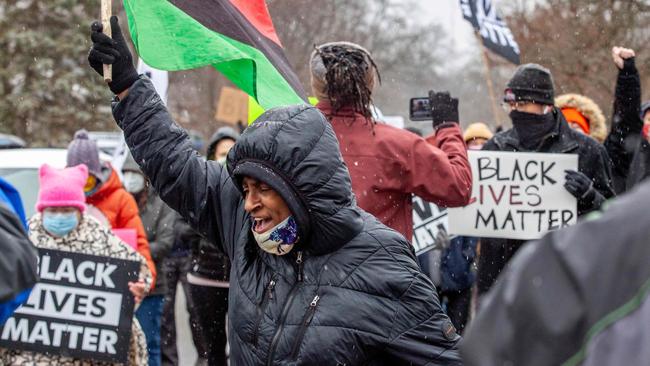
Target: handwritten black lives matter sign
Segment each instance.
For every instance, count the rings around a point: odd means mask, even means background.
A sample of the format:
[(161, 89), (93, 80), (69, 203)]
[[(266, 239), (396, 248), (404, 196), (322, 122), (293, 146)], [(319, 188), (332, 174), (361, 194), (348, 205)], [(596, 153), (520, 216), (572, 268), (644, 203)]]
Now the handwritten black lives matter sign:
[(134, 304), (134, 299), (128, 288), (128, 281), (137, 281), (140, 266), (138, 262), (50, 249), (39, 249), (39, 271), (40, 281), (33, 289), (27, 303), (20, 307), (7, 321), (0, 330), (0, 347), (26, 350), (91, 360), (126, 363), (130, 341)]
[(448, 218), (447, 209), (439, 207), (433, 203), (427, 202), (419, 197), (414, 196), (412, 201), (413, 205), (413, 236), (412, 241), (416, 254), (419, 255), (434, 249), (441, 249), (441, 243), (437, 242), (438, 235), (441, 231), (448, 232)]
[(566, 169), (577, 170), (578, 156), (570, 154), (556, 154), (484, 151), (470, 151), (469, 156), (473, 177), (472, 197), (469, 205), (461, 208), (449, 208), (449, 229), (452, 234), (483, 237), (504, 238), (528, 240), (540, 238), (544, 233), (575, 224), (577, 219), (577, 200), (564, 187)]

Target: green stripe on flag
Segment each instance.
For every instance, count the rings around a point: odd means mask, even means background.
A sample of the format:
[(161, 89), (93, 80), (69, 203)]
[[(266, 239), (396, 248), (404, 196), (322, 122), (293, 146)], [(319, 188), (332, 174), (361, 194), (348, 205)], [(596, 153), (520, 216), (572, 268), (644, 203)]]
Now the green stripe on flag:
[(258, 103), (266, 109), (278, 106), (305, 103), (262, 52), (255, 48), (210, 30), (190, 16), (167, 1), (153, 0), (123, 0), (129, 24), (129, 29), (135, 46), (141, 58), (152, 67), (164, 70), (173, 71), (191, 69), (211, 65), (221, 72), (243, 91), (256, 99)]

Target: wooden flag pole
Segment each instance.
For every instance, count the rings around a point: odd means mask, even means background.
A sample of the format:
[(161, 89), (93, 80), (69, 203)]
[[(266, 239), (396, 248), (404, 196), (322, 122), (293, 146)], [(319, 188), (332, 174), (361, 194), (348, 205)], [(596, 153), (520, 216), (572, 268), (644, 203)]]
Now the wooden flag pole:
[(501, 127), (501, 122), (499, 118), (497, 103), (493, 85), (491, 75), (491, 69), (489, 59), (486, 48), (483, 44), (481, 37), (478, 32), (475, 32), (475, 35), (481, 48), (481, 52), (484, 66), (485, 77), (491, 102), (491, 107), (494, 119), (497, 127)]
[[(112, 34), (110, 22), (110, 19), (112, 11), (112, 0), (101, 0), (101, 18), (103, 29), (103, 33), (112, 38)], [(112, 81), (112, 65), (104, 64), (103, 67), (103, 73), (104, 79), (107, 83)]]

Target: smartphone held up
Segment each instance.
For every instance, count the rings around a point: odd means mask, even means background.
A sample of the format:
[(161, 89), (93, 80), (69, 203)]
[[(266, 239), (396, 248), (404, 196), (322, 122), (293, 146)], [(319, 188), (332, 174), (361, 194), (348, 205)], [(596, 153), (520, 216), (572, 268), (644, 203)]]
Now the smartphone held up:
[(412, 121), (432, 121), (431, 107), (429, 97), (417, 97), (410, 99), (409, 112), (409, 119)]

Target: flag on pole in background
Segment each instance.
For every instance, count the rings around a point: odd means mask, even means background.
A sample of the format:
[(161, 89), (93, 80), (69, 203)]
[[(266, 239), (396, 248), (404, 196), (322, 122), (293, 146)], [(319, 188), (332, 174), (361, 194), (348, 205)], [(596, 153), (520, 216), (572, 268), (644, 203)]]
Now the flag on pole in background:
[(277, 106), (304, 103), (306, 99), (301, 83), (289, 64), (275, 30), (264, 0), (124, 0), (131, 36), (141, 58), (148, 64), (158, 69), (171, 71), (190, 69), (212, 65), (242, 90), (256, 99), (259, 104), (266, 109)]
[(520, 52), (519, 47), (506, 23), (498, 16), (496, 9), (492, 4), (491, 0), (460, 0), (460, 4), (464, 19), (470, 22), (481, 37), (483, 45), (491, 51), (503, 57), (516, 65), (520, 64)]

